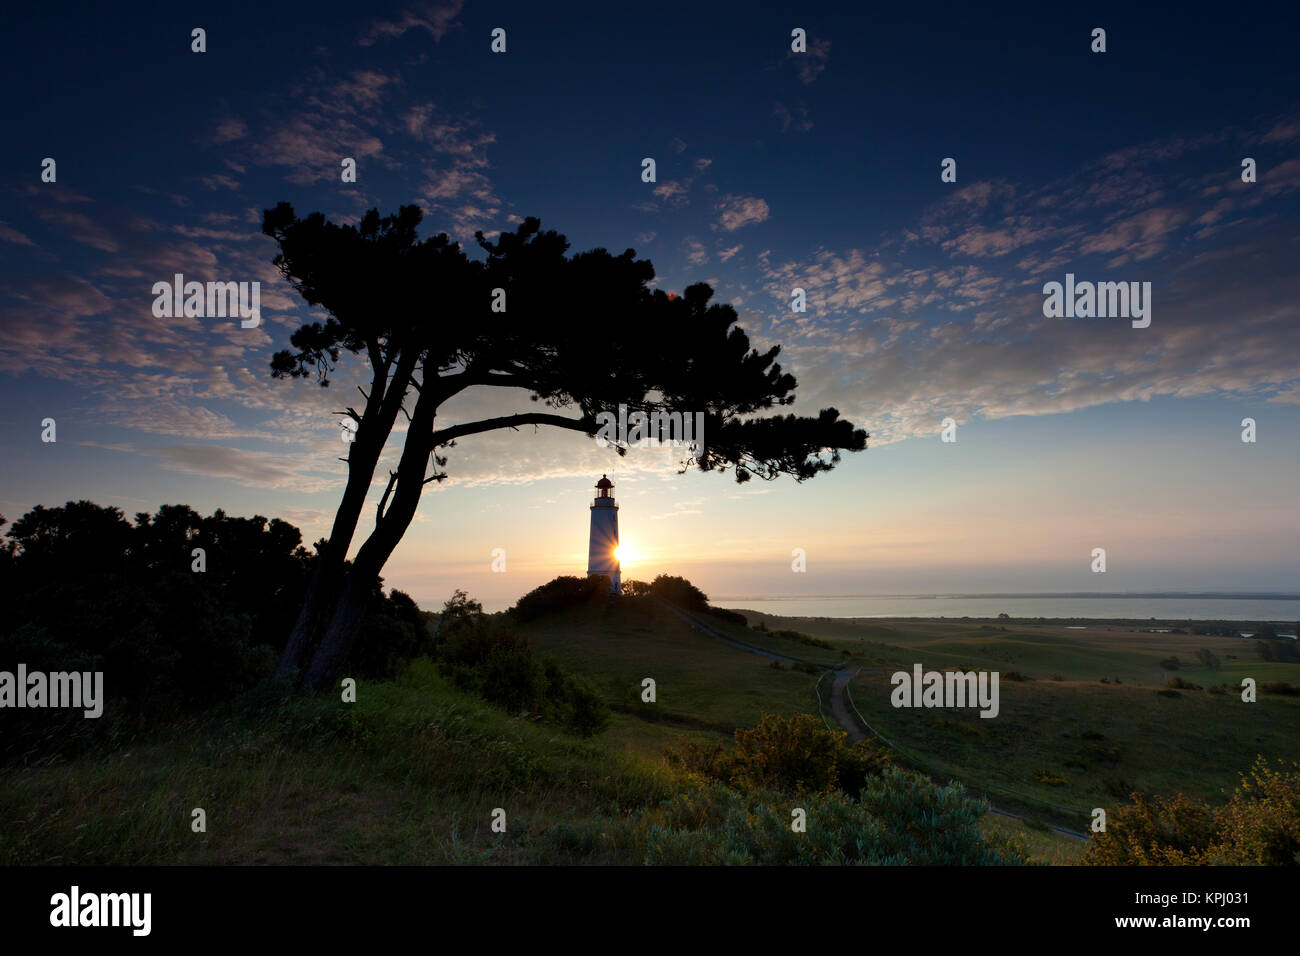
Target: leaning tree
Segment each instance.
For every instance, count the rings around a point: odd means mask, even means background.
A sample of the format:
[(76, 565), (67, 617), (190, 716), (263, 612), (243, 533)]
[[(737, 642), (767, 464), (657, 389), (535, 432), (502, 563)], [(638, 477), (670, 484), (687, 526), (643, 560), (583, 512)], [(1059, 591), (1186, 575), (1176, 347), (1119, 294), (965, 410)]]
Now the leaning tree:
[[(373, 209), (356, 226), (334, 224), (319, 213), (299, 219), (288, 202), (264, 213), (263, 231), (279, 243), (278, 269), (308, 304), (324, 310), (326, 321), (303, 324), (271, 362), (274, 378), (314, 377), (326, 387), (343, 351), (365, 356), (370, 370), (369, 390), (346, 413), (355, 421), (342, 500), (276, 673), (314, 692), (329, 687), (349, 654), (380, 572), (413, 519), (424, 485), (446, 477), (444, 451), (460, 438), (502, 429), (546, 425), (597, 436), (601, 413), (626, 405), (631, 413), (704, 413), (706, 441), (681, 463), (705, 471), (733, 469), (737, 481), (790, 475), (800, 482), (835, 466), (842, 450), (862, 450), (868, 435), (827, 408), (814, 417), (760, 413), (794, 402), (795, 379), (776, 363), (779, 346), (761, 352), (752, 348), (730, 305), (710, 304), (712, 288), (697, 283), (676, 297), (650, 288), (654, 267), (629, 249), (617, 257), (600, 248), (569, 256), (567, 239), (531, 218), (492, 241), (475, 234), (486, 257), (473, 261), (444, 234), (420, 240), (415, 233), (423, 214), (415, 205), (383, 218)], [(438, 426), (439, 406), (469, 388), (523, 389), (541, 409)], [(348, 566), (346, 561), (382, 452), (401, 414), (408, 422), (397, 468), (390, 473), (376, 508), (375, 524)]]

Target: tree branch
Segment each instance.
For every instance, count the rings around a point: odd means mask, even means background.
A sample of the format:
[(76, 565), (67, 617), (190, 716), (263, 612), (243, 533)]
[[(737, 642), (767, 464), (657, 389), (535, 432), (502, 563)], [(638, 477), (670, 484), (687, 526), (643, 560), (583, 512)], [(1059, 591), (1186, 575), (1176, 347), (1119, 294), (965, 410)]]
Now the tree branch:
[(390, 477), (385, 491), (377, 507), (376, 526), (380, 523), (384, 516), (384, 511), (390, 495), (397, 480), (398, 476), (398, 472), (390, 471)]
[(433, 442), (435, 447), (465, 436), (505, 428), (516, 428), (521, 425), (550, 425), (577, 431), (590, 435), (594, 434), (598, 429), (598, 423), (594, 417), (587, 416), (577, 419), (546, 413), (521, 413), (515, 415), (505, 416), (457, 425), (435, 431), (433, 435)]

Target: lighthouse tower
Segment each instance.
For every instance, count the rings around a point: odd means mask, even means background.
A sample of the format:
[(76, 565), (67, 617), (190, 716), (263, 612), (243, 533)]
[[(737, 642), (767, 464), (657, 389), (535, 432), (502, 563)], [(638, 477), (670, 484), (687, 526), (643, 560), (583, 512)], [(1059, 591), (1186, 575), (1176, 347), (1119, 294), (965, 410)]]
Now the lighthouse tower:
[(609, 578), (612, 584), (612, 593), (621, 594), (621, 572), (616, 550), (619, 544), (618, 519), (618, 507), (612, 495), (613, 483), (604, 475), (596, 484), (597, 494), (590, 508), (591, 513), (588, 568), (587, 575), (603, 575)]

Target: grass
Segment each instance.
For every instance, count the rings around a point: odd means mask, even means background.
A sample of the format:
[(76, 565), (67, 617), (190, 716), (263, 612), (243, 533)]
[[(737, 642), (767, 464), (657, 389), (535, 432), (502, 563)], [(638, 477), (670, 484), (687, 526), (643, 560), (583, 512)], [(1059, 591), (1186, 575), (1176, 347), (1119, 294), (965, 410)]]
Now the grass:
[[(974, 787), (980, 780), (1026, 793), (1036, 799), (1081, 808), (1112, 805), (1133, 790), (1166, 794), (1179, 792), (1219, 801), (1258, 754), (1300, 759), (1300, 700), (1262, 693), (1257, 704), (1243, 704), (1238, 693), (1218, 694), (1183, 689), (1175, 698), (1155, 694), (1174, 675), (1206, 687), (1225, 682), (1238, 687), (1242, 676), (1300, 682), (1300, 665), (1253, 661), (1253, 642), (1230, 638), (1008, 625), (1006, 631), (987, 631), (977, 624), (926, 622), (828, 622), (821, 619), (768, 619), (769, 626), (791, 627), (828, 639), (839, 648), (864, 652), (850, 660), (864, 670), (852, 684), (856, 704), (873, 727), (908, 751), (924, 756), (927, 769), (956, 776)], [(1019, 671), (1031, 680), (1000, 682), (1001, 715), (986, 721), (970, 710), (894, 709), (889, 702), (890, 674), (919, 662), (927, 669)], [(1209, 647), (1225, 662), (1220, 670), (1183, 666), (1174, 672), (1161, 669), (1158, 662), (1172, 655), (1192, 662), (1199, 647)], [(1086, 821), (1072, 820), (1067, 824), (1082, 830)]]
[[(506, 714), (447, 685), (427, 662), (417, 662), (399, 683), (362, 684), (354, 706), (326, 698), (285, 702), (249, 716), (215, 714), (174, 727), (166, 739), (104, 757), (6, 773), (0, 780), (0, 864), (236, 864), (566, 862), (573, 853), (547, 833), (557, 821), (581, 819), (605, 841), (583, 857), (586, 862), (625, 861), (636, 852), (636, 833), (619, 807), (652, 807), (669, 795), (673, 786), (665, 768)], [(490, 832), (491, 812), (500, 806), (508, 813), (506, 834)], [(191, 811), (198, 806), (207, 812), (207, 833), (191, 831)]]
[[(0, 772), (0, 864), (315, 863), (640, 863), (663, 802), (691, 785), (664, 755), (685, 740), (729, 742), (734, 728), (755, 726), (764, 714), (818, 713), (812, 675), (742, 651), (701, 633), (653, 602), (625, 601), (579, 608), (520, 626), (539, 651), (588, 679), (614, 709), (605, 733), (587, 740), (499, 710), (447, 684), (427, 661), (418, 661), (396, 682), (361, 684), (355, 705), (328, 698), (236, 703), (176, 724), (144, 742), (93, 757)], [(870, 724), (912, 754), (936, 780), (959, 779), (977, 796), (988, 783), (1069, 809), (1053, 819), (1085, 831), (1092, 806), (1114, 807), (1133, 790), (1221, 799), (1257, 754), (1300, 760), (1300, 699), (1261, 694), (1258, 704), (1243, 704), (1238, 695), (1184, 690), (1172, 698), (1155, 693), (1172, 676), (1158, 662), (1174, 654), (1186, 663), (1172, 674), (1205, 686), (1244, 677), (1300, 683), (1300, 665), (1264, 663), (1255, 658), (1253, 641), (1103, 629), (963, 622), (786, 620), (755, 614), (773, 629), (790, 628), (832, 643), (830, 650), (708, 618), (708, 625), (734, 639), (803, 660), (843, 663), (862, 670), (852, 684), (853, 699)], [(1001, 716), (985, 721), (973, 711), (893, 709), (889, 674), (919, 661), (928, 669), (1017, 670), (1033, 679), (1001, 682)], [(1032, 822), (987, 815), (980, 828), (993, 838), (1017, 837), (1036, 862), (1063, 864), (1076, 860), (1084, 845)], [(1223, 662), (1221, 671), (1191, 666), (1198, 648), (1209, 647)], [(507, 831), (495, 834), (488, 826), (497, 807), (506, 811)], [(191, 810), (206, 810), (207, 833), (191, 831)], [(642, 680), (655, 679), (657, 702), (642, 702)], [(988, 792), (995, 805), (1015, 808), (1000, 793)]]
[[(661, 753), (663, 744), (685, 730), (729, 738), (736, 727), (754, 727), (764, 714), (818, 713), (813, 687), (818, 675), (772, 666), (770, 660), (729, 646), (696, 630), (666, 609), (651, 602), (622, 602), (578, 608), (521, 626), (538, 650), (569, 670), (587, 677), (613, 707), (658, 729), (625, 727), (614, 736), (644, 753)], [(651, 704), (642, 701), (644, 678), (655, 680), (656, 702)]]

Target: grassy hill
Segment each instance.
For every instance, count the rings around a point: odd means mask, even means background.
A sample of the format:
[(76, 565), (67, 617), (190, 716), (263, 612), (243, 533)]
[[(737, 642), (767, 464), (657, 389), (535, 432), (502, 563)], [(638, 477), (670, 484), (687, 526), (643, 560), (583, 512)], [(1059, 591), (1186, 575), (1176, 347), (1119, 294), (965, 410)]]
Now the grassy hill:
[[(874, 862), (916, 860), (957, 836), (955, 858), (981, 863), (1014, 840), (1032, 860), (1060, 863), (1076, 860), (1084, 845), (1032, 823), (976, 813), (955, 793), (892, 777), (860, 800), (806, 793), (797, 799), (822, 826), (803, 841), (786, 836), (793, 794), (730, 789), (687, 772), (666, 753), (693, 743), (732, 749), (733, 730), (754, 727), (766, 715), (821, 715), (816, 687), (824, 672), (751, 654), (704, 634), (652, 599), (586, 603), (517, 624), (536, 650), (587, 681), (613, 710), (608, 730), (592, 738), (577, 737), (533, 715), (509, 713), (454, 685), (427, 658), (416, 659), (396, 681), (360, 681), (355, 704), (327, 695), (312, 699), (276, 699), (263, 690), (93, 756), (0, 770), (0, 864), (217, 863), (505, 863), (782, 862), (835, 859), (861, 843), (872, 848)], [(861, 669), (849, 691), (867, 721), (913, 756), (931, 779), (1008, 788), (1065, 808), (1111, 807), (1132, 789), (1220, 798), (1257, 754), (1300, 758), (1300, 701), (1270, 694), (1247, 706), (1234, 695), (1187, 690), (1164, 696), (1161, 660), (1209, 646), (1224, 661), (1219, 680), (1247, 671), (1273, 680), (1248, 659), (1249, 643), (1230, 639), (952, 622), (849, 622), (755, 617), (768, 632), (709, 617), (707, 624), (729, 637), (783, 656)], [(1017, 670), (1033, 679), (1002, 682), (1002, 716), (983, 721), (972, 711), (896, 710), (888, 704), (889, 672), (919, 661), (929, 668)], [(206, 811), (206, 833), (190, 828), (195, 807)], [(642, 680), (656, 681), (656, 702), (642, 701)], [(505, 833), (491, 830), (497, 809), (506, 811)], [(1087, 823), (1066, 812), (1054, 816), (1081, 830)], [(918, 815), (907, 823), (897, 818), (900, 805)]]
[[(701, 779), (669, 761), (664, 750), (692, 740), (730, 745), (734, 728), (752, 726), (765, 714), (816, 714), (815, 674), (781, 667), (705, 636), (651, 602), (596, 603), (534, 621), (526, 628), (538, 647), (595, 684), (616, 710), (609, 730), (583, 739), (528, 715), (508, 713), (451, 684), (428, 659), (418, 659), (394, 682), (359, 681), (355, 704), (327, 694), (313, 699), (267, 697), (266, 689), (98, 755), (0, 770), (0, 864), (423, 863), (581, 863), (810, 862), (864, 857), (865, 862), (1006, 861), (1004, 827), (990, 828), (993, 844), (981, 837), (979, 809), (957, 792), (901, 777), (878, 778), (859, 800), (841, 795), (738, 789)], [(789, 833), (790, 805), (805, 807), (814, 823), (806, 840)], [(641, 702), (641, 680), (648, 675), (658, 681), (658, 703)], [(196, 807), (206, 813), (206, 833), (191, 829)], [(494, 833), (491, 823), (496, 810), (505, 810), (506, 831)], [(899, 819), (900, 805), (917, 819)]]

